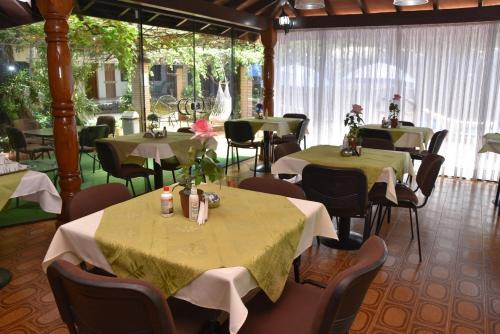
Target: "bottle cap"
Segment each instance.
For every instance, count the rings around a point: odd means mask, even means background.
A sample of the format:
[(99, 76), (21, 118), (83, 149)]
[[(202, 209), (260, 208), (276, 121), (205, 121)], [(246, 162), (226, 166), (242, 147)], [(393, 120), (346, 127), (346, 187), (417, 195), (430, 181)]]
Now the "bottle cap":
[(168, 192), (170, 190), (169, 186), (164, 186), (163, 189), (163, 191)]

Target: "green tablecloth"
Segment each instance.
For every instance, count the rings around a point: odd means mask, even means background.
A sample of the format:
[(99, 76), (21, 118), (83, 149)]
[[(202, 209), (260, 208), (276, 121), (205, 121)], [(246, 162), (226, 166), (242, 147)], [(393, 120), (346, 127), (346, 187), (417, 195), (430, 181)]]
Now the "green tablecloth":
[(247, 121), (251, 124), (254, 134), (260, 130), (267, 131), (272, 131), (276, 132), (280, 136), (294, 132), (298, 125), (302, 120), (297, 118), (273, 117), (269, 117), (262, 119), (251, 117), (234, 120), (236, 121)]
[(4, 175), (0, 175), (0, 210), (2, 210), (9, 200), (14, 192), (15, 192), (19, 184), (27, 171), (18, 172)]
[(198, 276), (208, 270), (216, 268), (242, 266), (247, 268), (260, 286), (273, 301), (277, 300), (283, 289), (304, 227), (305, 215), (285, 197), (208, 184), (201, 186), (203, 190), (216, 192), (221, 198), (221, 207), (209, 211), (208, 223), (200, 226), (182, 216), (177, 189), (174, 195), (175, 216), (171, 218), (163, 218), (160, 214), (160, 191), (152, 192), (106, 209), (95, 236), (97, 242), (115, 274), (120, 277), (134, 277), (148, 281), (160, 289), (168, 296), (185, 286)]
[(161, 145), (168, 144), (171, 148), (177, 158), (181, 163), (187, 161), (188, 151), (189, 147), (193, 146), (194, 148), (199, 149), (203, 146), (199, 139), (190, 139), (194, 134), (171, 132), (169, 132), (167, 138), (144, 138), (142, 133), (107, 138), (98, 140), (101, 141), (108, 142), (112, 144), (116, 150), (119, 158), (121, 162), (125, 162), (129, 156), (139, 144), (148, 144)]
[(322, 145), (309, 148), (306, 150), (291, 154), (288, 157), (304, 160), (311, 163), (330, 167), (349, 168), (358, 168), (364, 171), (367, 177), (368, 185), (369, 190), (376, 181), (384, 168), (388, 167), (392, 167), (398, 179), (402, 181), (405, 171), (409, 170), (408, 152), (403, 152), (380, 150), (363, 148), (361, 156), (344, 157), (340, 155), (340, 147), (336, 146)]
[(423, 143), (427, 147), (431, 139), (434, 131), (430, 128), (425, 127), (407, 126), (403, 126), (396, 128), (384, 128), (378, 124), (368, 124), (361, 127), (366, 128), (372, 129), (383, 130), (388, 131), (391, 135), (393, 143), (396, 143), (404, 134), (417, 133), (423, 133)]

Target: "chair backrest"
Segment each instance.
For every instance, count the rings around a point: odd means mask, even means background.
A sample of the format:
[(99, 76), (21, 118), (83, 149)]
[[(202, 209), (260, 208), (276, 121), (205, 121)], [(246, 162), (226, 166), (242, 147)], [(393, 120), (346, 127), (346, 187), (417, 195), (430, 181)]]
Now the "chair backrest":
[(116, 151), (111, 143), (99, 141), (96, 141), (95, 144), (96, 149), (99, 160), (102, 166), (102, 169), (113, 176), (117, 175), (121, 168), (121, 164)]
[(226, 121), (224, 124), (225, 136), (228, 141), (240, 142), (254, 141), (254, 134), (251, 125), (248, 121)]
[(123, 202), (132, 198), (128, 190), (124, 185), (116, 183), (111, 183), (107, 184), (104, 184), (91, 187), (80, 191), (73, 197), (68, 206), (68, 220), (71, 221), (85, 216), (104, 209), (115, 204)]
[(108, 125), (104, 124), (102, 125), (90, 126), (82, 128), (78, 135), (79, 137), (79, 142), (80, 146), (93, 147), (95, 146), (95, 140), (108, 137), (109, 133), (109, 129)]
[(439, 155), (430, 153), (424, 157), (421, 165), (417, 173), (416, 180), (418, 186), (426, 197), (426, 198), (430, 196), (434, 187), (437, 178), (439, 174), (440, 169), (445, 160), (445, 158)]
[(395, 147), (392, 141), (384, 139), (367, 137), (368, 138), (363, 138), (361, 144), (364, 148), (368, 148), (386, 150), (395, 150)]
[(308, 125), (310, 121), (309, 119), (305, 119), (298, 123), (295, 133), (297, 140), (299, 143), (303, 140), (307, 132)]
[(27, 144), (26, 139), (22, 131), (16, 128), (12, 127), (7, 127), (6, 130), (10, 145), (14, 150), (23, 149), (27, 147)]
[(62, 319), (68, 327), (70, 333), (148, 333), (155, 334), (176, 332), (175, 326), (172, 315), (163, 295), (157, 289), (143, 281), (102, 276), (88, 273), (65, 261), (59, 260), (52, 263), (47, 270), (47, 276)]
[(277, 145), (274, 150), (274, 161), (278, 161), (281, 158), (290, 154), (292, 154), (298, 152), (302, 150), (300, 145), (296, 142), (288, 142)]
[(249, 190), (266, 193), (285, 196), (288, 197), (300, 199), (306, 199), (306, 197), (303, 190), (298, 186), (283, 180), (269, 178), (257, 177), (252, 177), (244, 180), (239, 184), (239, 188)]
[(405, 121), (399, 121), (400, 124), (404, 126), (409, 126), (413, 127), (415, 126), (413, 122)]
[(116, 119), (112, 116), (100, 116), (97, 118), (96, 125), (107, 125), (109, 129), (109, 134), (112, 134), (114, 137), (116, 126)]
[(348, 333), (351, 326), (367, 292), (368, 288), (378, 272), (385, 262), (388, 254), (387, 248), (385, 243), (379, 236), (372, 236), (363, 244), (356, 257), (355, 264), (349, 268), (339, 273), (328, 285), (321, 297), (311, 333), (319, 334), (342, 333)]
[(308, 118), (307, 115), (299, 113), (287, 113), (282, 116), (285, 118), (295, 118), (306, 119)]
[(362, 138), (363, 140), (366, 138), (377, 138), (392, 141), (392, 138), (389, 132), (385, 130), (372, 129), (368, 128), (360, 128), (358, 132), (358, 137)]
[(368, 200), (367, 178), (364, 172), (360, 169), (342, 168), (334, 168), (311, 164), (305, 167), (302, 172), (302, 185), (308, 200), (319, 202), (324, 204), (331, 216), (348, 217), (364, 216), (366, 212)]
[(187, 133), (194, 134), (194, 131), (189, 127), (181, 127), (177, 129), (177, 132), (180, 133)]
[(434, 133), (432, 137), (429, 145), (428, 152), (434, 154), (438, 154), (443, 142), (447, 135), (448, 131), (448, 130), (445, 129)]

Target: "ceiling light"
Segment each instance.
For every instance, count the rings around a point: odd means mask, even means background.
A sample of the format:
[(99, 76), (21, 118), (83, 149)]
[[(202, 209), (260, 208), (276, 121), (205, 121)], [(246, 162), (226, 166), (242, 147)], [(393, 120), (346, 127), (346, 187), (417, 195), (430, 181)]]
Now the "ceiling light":
[(293, 24), (290, 18), (285, 12), (283, 7), (282, 6), (281, 13), (278, 20), (279, 26), (283, 28), (285, 32), (286, 35), (293, 26)]
[(320, 9), (325, 8), (325, 5), (324, 0), (296, 0), (295, 3), (294, 7), (297, 9), (302, 10), (309, 10)]
[(396, 6), (408, 6), (423, 5), (428, 3), (428, 0), (394, 0), (393, 4)]

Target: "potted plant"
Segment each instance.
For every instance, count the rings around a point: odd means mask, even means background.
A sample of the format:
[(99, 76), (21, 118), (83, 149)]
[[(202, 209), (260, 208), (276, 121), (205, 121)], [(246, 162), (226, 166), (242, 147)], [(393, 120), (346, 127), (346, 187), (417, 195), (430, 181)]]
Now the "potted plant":
[(154, 130), (159, 127), (159, 117), (157, 114), (153, 113), (152, 113), (147, 116), (147, 119), (150, 123), (148, 127), (149, 131), (154, 134)]
[[(216, 137), (216, 133), (211, 125), (204, 119), (199, 119), (190, 127), (195, 133), (191, 139), (197, 139), (201, 141), (202, 146), (199, 150), (191, 146), (188, 151), (188, 160), (181, 165), (181, 175), (179, 183), (183, 188), (179, 193), (184, 216), (189, 217), (188, 199), (191, 192), (192, 185), (195, 184), (196, 186), (208, 179), (211, 183), (223, 178), (224, 175), (223, 168), (218, 165), (217, 154), (215, 150), (207, 147), (209, 139)], [(202, 196), (203, 192), (198, 188), (198, 195)]]
[(353, 104), (351, 112), (347, 113), (344, 121), (344, 125), (349, 127), (349, 131), (347, 137), (349, 143), (349, 147), (354, 150), (356, 149), (357, 141), (357, 137), (360, 125), (364, 124), (362, 117), (362, 113), (363, 109), (361, 105)]
[(398, 126), (400, 109), (400, 103), (401, 97), (399, 94), (395, 94), (391, 103), (390, 102), (389, 111), (389, 117), (391, 125), (391, 128), (395, 128)]

